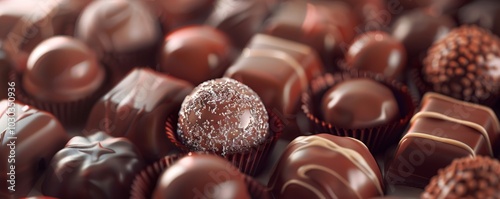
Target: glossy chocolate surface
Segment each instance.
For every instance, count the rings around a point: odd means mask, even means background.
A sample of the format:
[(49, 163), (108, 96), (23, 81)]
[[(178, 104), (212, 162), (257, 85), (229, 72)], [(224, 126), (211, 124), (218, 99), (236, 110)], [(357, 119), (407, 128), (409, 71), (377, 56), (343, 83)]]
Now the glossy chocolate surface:
[(500, 129), (497, 118), (489, 108), (461, 101), (434, 93), (428, 93), (423, 98), (420, 111), (412, 119), (409, 128), (404, 136), (400, 141), (393, 160), (389, 165), (386, 177), (387, 182), (393, 184), (400, 184), (418, 187), (422, 188), (427, 185), (431, 177), (437, 174), (438, 170), (447, 166), (456, 158), (469, 157), (475, 157), (479, 155), (492, 156), (492, 139), (496, 141)]
[(212, 12), (215, 6), (216, 0), (173, 0), (169, 1), (159, 0), (142, 0), (146, 3), (149, 4), (152, 9), (156, 12), (165, 30), (173, 30), (179, 27), (186, 26), (184, 25), (200, 24), (204, 23), (204, 21)]
[(491, 31), (498, 36), (500, 36), (500, 21), (498, 20), (500, 17), (500, 2), (496, 1), (474, 1), (461, 8), (458, 13), (458, 19), (461, 24), (475, 24)]
[(252, 39), (247, 48), (238, 59), (226, 72), (224, 76), (235, 79), (247, 85), (258, 94), (266, 107), (271, 110), (276, 109), (280, 113), (286, 115), (293, 115), (298, 111), (301, 93), (306, 90), (310, 81), (323, 73), (323, 66), (313, 49), (303, 44), (271, 36), (259, 34)]
[(191, 27), (182, 28), (172, 32), (166, 37), (161, 49), (159, 61), (159, 71), (189, 81), (195, 86), (207, 80), (221, 77), (225, 71), (234, 60), (234, 53), (232, 45), (226, 35), (222, 32), (210, 26), (189, 26)]
[(37, 46), (30, 55), (28, 60), (26, 72), (22, 76), (22, 89), (37, 100), (52, 102), (65, 102), (78, 100), (90, 96), (96, 92), (103, 84), (105, 76), (105, 70), (99, 63), (94, 53), (83, 43), (70, 37), (64, 36), (57, 36), (44, 41)]
[(321, 101), (321, 111), (324, 121), (328, 122), (334, 126), (342, 128), (354, 129), (369, 128), (380, 126), (393, 121), (399, 117), (399, 111), (398, 104), (391, 90), (386, 86), (373, 80), (364, 78), (366, 79), (355, 79), (342, 82), (329, 89), (324, 95)]
[(429, 50), (423, 62), (422, 74), (424, 80), (430, 87), (432, 91), (444, 94), (462, 100), (479, 103), (486, 103), (491, 97), (495, 97), (498, 93), (500, 89), (500, 39), (486, 30), (476, 26), (463, 26), (454, 29), (442, 39), (434, 43)]
[(126, 137), (137, 146), (147, 161), (155, 161), (171, 152), (172, 146), (165, 134), (165, 123), (169, 115), (177, 113), (184, 98), (190, 93), (193, 88), (190, 84), (179, 79), (156, 72), (150, 69), (139, 68), (132, 71), (117, 85), (99, 100), (94, 106), (88, 119), (84, 134), (89, 135), (97, 131), (104, 131), (115, 137)]
[(209, 151), (224, 155), (243, 152), (248, 150), (261, 144), (269, 138), (269, 120), (267, 112), (262, 102), (257, 94), (247, 86), (233, 79), (227, 78), (219, 78), (221, 79), (210, 80), (203, 83), (196, 87), (191, 94), (186, 97), (179, 112), (178, 127), (177, 133), (180, 141), (190, 149), (196, 151)]
[(407, 58), (417, 61), (421, 61), (417, 58), (428, 50), (432, 43), (445, 36), (455, 25), (452, 18), (446, 15), (438, 16), (421, 9), (417, 9), (409, 12), (399, 17), (392, 26), (392, 36), (403, 44), (408, 54)]
[(345, 58), (348, 69), (349, 68), (373, 72), (380, 73), (389, 78), (399, 78), (405, 68), (407, 56), (405, 48), (402, 43), (385, 32), (377, 31), (371, 31), (358, 36), (353, 42), (349, 48)]
[(310, 3), (299, 1), (289, 1), (282, 4), (266, 23), (263, 32), (270, 35), (303, 43), (316, 50), (325, 62), (332, 63), (337, 59), (343, 57), (342, 48), (350, 43), (354, 36), (354, 27), (359, 23), (356, 19), (355, 15), (349, 5), (342, 2), (316, 2)]
[(278, 1), (276, 0), (217, 0), (213, 11), (207, 19), (205, 23), (221, 30), (227, 34), (235, 46), (239, 48), (244, 48), (251, 38), (255, 34), (259, 31), (265, 19), (271, 12)]
[[(63, 148), (68, 139), (66, 132), (56, 118), (50, 114), (33, 108), (26, 105), (6, 100), (0, 101), (0, 155), (3, 159), (0, 165), (0, 175), (2, 180), (0, 182), (0, 198), (17, 198), (27, 196), (35, 184), (38, 179), (49, 166), (49, 162), (57, 151)], [(11, 192), (10, 186), (15, 191)]]
[(76, 26), (75, 36), (84, 42), (97, 53), (98, 57), (109, 69), (113, 75), (113, 83), (124, 77), (133, 67), (141, 67), (145, 66), (154, 67), (156, 63), (156, 55), (162, 37), (159, 23), (157, 19), (147, 6), (141, 1), (114, 0), (108, 1), (94, 1), (86, 7), (80, 16)]
[(382, 182), (382, 176), (375, 160), (364, 144), (355, 139), (347, 137), (340, 137), (327, 134), (319, 134), (310, 136), (302, 136), (297, 138), (288, 145), (281, 157), (270, 180), (269, 185), (275, 198), (308, 198), (312, 199), (317, 198), (327, 199), (334, 198), (368, 198), (384, 195), (384, 186)]
[(8, 97), (8, 88), (10, 87), (8, 83), (9, 79), (9, 75), (10, 73), (14, 68), (14, 67), (10, 59), (7, 54), (3, 48), (3, 43), (0, 42), (0, 90), (4, 91), (5, 92), (0, 92), (0, 100), (3, 99), (7, 99)]
[(250, 194), (247, 190), (247, 186), (244, 181), (244, 176), (231, 163), (220, 157), (214, 155), (202, 154), (193, 154), (184, 157), (178, 160), (173, 164), (160, 176), (153, 195), (152, 199), (177, 198), (211, 198), (244, 199), (251, 199)]
[(129, 198), (129, 194), (130, 186), (136, 174), (145, 166), (142, 157), (139, 152), (131, 142), (125, 138), (114, 138), (109, 136), (103, 132), (100, 132), (88, 137), (75, 136), (54, 157), (51, 162), (42, 185), (42, 191), (44, 195), (62, 198), (79, 198), (83, 199), (94, 198), (110, 199), (115, 198)]

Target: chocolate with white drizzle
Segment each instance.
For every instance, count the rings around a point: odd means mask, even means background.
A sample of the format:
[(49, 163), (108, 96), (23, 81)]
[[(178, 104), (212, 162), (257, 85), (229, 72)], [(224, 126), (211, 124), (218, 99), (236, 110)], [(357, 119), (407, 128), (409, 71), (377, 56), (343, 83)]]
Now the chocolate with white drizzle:
[(341, 137), (328, 134), (320, 134), (311, 136), (302, 136), (297, 138), (290, 143), (281, 157), (270, 180), (269, 185), (275, 198), (303, 198), (316, 199), (351, 198), (368, 198), (380, 196), (384, 194), (384, 186), (382, 182), (382, 176), (375, 160), (365, 145), (361, 142), (353, 138), (347, 137)]
[(493, 156), (493, 150), (497, 144), (500, 131), (500, 127), (497, 117), (490, 108), (479, 105), (461, 101), (436, 93), (428, 93), (423, 97), (420, 111), (411, 119), (410, 126), (406, 133), (400, 141), (393, 160), (389, 165), (386, 177), (387, 183), (396, 184), (400, 184), (423, 188), (429, 181), (431, 177), (437, 174), (438, 170), (445, 167), (451, 163), (454, 159), (464, 157), (475, 157), (479, 155), (488, 156)]

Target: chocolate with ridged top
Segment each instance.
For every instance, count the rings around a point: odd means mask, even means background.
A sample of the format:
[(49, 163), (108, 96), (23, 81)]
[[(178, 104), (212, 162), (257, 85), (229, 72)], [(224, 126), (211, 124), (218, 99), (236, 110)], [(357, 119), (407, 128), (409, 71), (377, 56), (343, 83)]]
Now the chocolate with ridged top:
[(221, 77), (225, 71), (234, 60), (235, 53), (229, 40), (224, 33), (210, 26), (190, 26), (173, 31), (167, 35), (161, 49), (159, 60), (159, 71), (163, 72), (168, 74), (188, 81), (195, 85), (197, 85), (207, 80)]
[(379, 31), (373, 31), (364, 33), (356, 38), (354, 40), (345, 56), (346, 63), (348, 68), (379, 73), (389, 78), (401, 78), (402, 73), (406, 64), (407, 57), (405, 48), (402, 43), (385, 32)]
[(498, 160), (487, 157), (479, 156), (475, 158), (463, 158), (454, 160), (449, 166), (439, 171), (438, 175), (434, 176), (422, 195), (421, 196), (422, 199), (426, 199), (441, 198), (445, 199), (460, 198), (500, 198), (500, 163)]
[(22, 77), (22, 88), (29, 95), (37, 100), (49, 102), (66, 102), (80, 100), (90, 96), (103, 86), (105, 77), (105, 70), (99, 63), (94, 52), (89, 49), (85, 44), (78, 40), (67, 36), (56, 36), (44, 41), (37, 46), (30, 55), (27, 64), (27, 68)]
[(177, 113), (183, 100), (192, 90), (193, 86), (187, 82), (181, 80), (146, 68), (137, 68), (132, 71), (119, 83), (96, 103), (93, 108), (88, 119), (84, 134), (89, 135), (97, 131), (104, 131), (113, 136), (120, 137), (126, 137), (137, 146), (147, 161), (155, 161), (164, 156), (170, 153), (173, 147), (165, 134), (165, 123), (169, 115)]
[[(68, 140), (66, 132), (57, 119), (51, 114), (17, 102), (13, 102), (3, 99), (0, 103), (0, 155), (3, 159), (0, 165), (0, 198), (11, 199), (27, 196), (43, 172), (49, 167), (49, 163), (58, 150), (62, 149)], [(11, 192), (8, 188), (10, 185), (15, 191)], [(15, 173), (13, 176), (7, 173)]]
[(247, 86), (233, 79), (227, 78), (221, 78), (204, 82), (195, 88), (191, 94), (187, 96), (182, 104), (179, 114), (177, 134), (181, 142), (188, 148), (194, 151), (209, 151), (224, 155), (244, 152), (263, 143), (270, 137), (268, 115), (264, 105), (257, 94)]
[(145, 166), (141, 155), (132, 143), (125, 138), (114, 138), (109, 136), (103, 132), (99, 132), (91, 136), (87, 137), (75, 136), (54, 157), (51, 162), (42, 185), (42, 191), (44, 195), (62, 198), (86, 199), (91, 198), (111, 199), (118, 198), (128, 198), (130, 187), (135, 176)]
[(475, 26), (462, 26), (454, 29), (442, 39), (434, 43), (430, 48), (423, 62), (422, 75), (424, 80), (429, 86), (432, 91), (444, 94), (461, 100), (479, 103), (485, 103), (496, 98), (500, 89), (500, 42), (499, 38), (482, 28)]
[(395, 121), (395, 119), (399, 118), (399, 112), (398, 103), (392, 91), (386, 86), (371, 79), (362, 78), (360, 79), (348, 80), (340, 83), (329, 89), (322, 98), (321, 109), (324, 121), (328, 122), (332, 125), (336, 127), (351, 129), (371, 128), (383, 125)]
[(382, 182), (382, 176), (375, 160), (364, 144), (358, 140), (348, 137), (341, 137), (328, 134), (317, 134), (319, 135), (305, 136), (298, 137), (289, 144), (282, 155), (269, 182), (269, 185), (275, 198), (279, 199), (292, 198), (324, 199), (347, 198), (367, 198), (381, 196), (384, 194), (384, 185)]
[(250, 199), (250, 194), (247, 190), (247, 186), (244, 180), (244, 175), (228, 161), (218, 156), (207, 154), (201, 154), (193, 153), (178, 160), (165, 170), (158, 179), (158, 183), (153, 193), (152, 199), (179, 198), (208, 198), (241, 199)]

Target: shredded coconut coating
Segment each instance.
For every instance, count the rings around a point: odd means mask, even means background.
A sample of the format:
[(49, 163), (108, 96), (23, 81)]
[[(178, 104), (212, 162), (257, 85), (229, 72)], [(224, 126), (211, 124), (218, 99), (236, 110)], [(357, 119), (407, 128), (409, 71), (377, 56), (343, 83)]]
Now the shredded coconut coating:
[(237, 153), (245, 151), (264, 142), (269, 135), (268, 128), (268, 116), (264, 105), (256, 93), (247, 86), (235, 80), (228, 78), (219, 78), (221, 79), (210, 80), (203, 83), (196, 87), (191, 94), (187, 96), (183, 102), (179, 113), (178, 128), (177, 133), (182, 143), (192, 150), (197, 151), (210, 151), (218, 153), (222, 155)]

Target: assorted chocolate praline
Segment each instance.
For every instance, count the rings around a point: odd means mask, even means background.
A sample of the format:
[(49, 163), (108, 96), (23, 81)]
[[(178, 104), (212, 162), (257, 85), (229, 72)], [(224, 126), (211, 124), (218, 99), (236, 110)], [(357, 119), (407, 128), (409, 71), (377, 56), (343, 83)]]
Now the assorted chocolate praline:
[(94, 198), (110, 199), (119, 198), (129, 198), (130, 192), (128, 191), (136, 174), (145, 166), (142, 156), (135, 146), (127, 138), (115, 138), (110, 136), (103, 132), (99, 132), (87, 137), (75, 136), (66, 145), (66, 146), (54, 155), (42, 184), (42, 191), (44, 195), (62, 198), (79, 198), (83, 199)]
[[(386, 0), (294, 1), (264, 0), (115, 0), (101, 1), (79, 0), (43, 1), (20, 0), (0, 1), (0, 98), (10, 98), (0, 102), (1, 180), (0, 198), (129, 198), (133, 192), (145, 187), (160, 198), (173, 193), (174, 197), (259, 198), (269, 193), (263, 188), (255, 190), (256, 180), (266, 183), (275, 162), (279, 161), (268, 189), (278, 198), (385, 198), (416, 195), (405, 191), (413, 187), (424, 198), (474, 197), (479, 198), (498, 197), (497, 160), (500, 149), (500, 126), (496, 114), (500, 88), (500, 49), (498, 14), (499, 2), (491, 0), (392, 1)], [(199, 156), (174, 166), (172, 170), (155, 174), (163, 183), (132, 184), (131, 180), (164, 168), (157, 166), (168, 157), (183, 157), (185, 152), (202, 150), (219, 156)], [(229, 86), (213, 86), (204, 90), (209, 99), (195, 100), (193, 88), (207, 81), (221, 81), (222, 76), (234, 78)], [(384, 160), (384, 182), (372, 155)], [(334, 134), (299, 137), (285, 149), (284, 145), (297, 136), (316, 133)], [(181, 110), (183, 100), (194, 102), (189, 110)], [(414, 114), (413, 102), (420, 102), (420, 111)], [(238, 177), (226, 177), (229, 170), (238, 172)], [(234, 96), (223, 89), (244, 92)], [(276, 160), (281, 149), (286, 151), (280, 160)], [(251, 177), (263, 168), (264, 174)], [(206, 187), (207, 182), (221, 185)], [(193, 186), (201, 192), (192, 192)], [(17, 126), (13, 132), (9, 125)]]
[(23, 104), (8, 99), (0, 101), (0, 157), (2, 158), (0, 166), (0, 175), (2, 180), (0, 182), (0, 198), (12, 199), (22, 197), (26, 197), (34, 187), (35, 184), (46, 170), (51, 168), (49, 164), (54, 155), (58, 151), (63, 148), (69, 137), (60, 122), (51, 114)]

